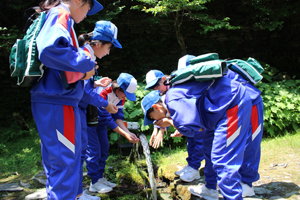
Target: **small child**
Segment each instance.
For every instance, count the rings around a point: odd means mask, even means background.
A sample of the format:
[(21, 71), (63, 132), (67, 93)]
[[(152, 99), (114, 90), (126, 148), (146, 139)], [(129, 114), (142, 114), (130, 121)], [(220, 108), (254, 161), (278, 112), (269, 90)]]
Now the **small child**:
[(88, 76), (92, 76), (95, 72), (95, 62), (78, 49), (79, 48), (77, 38), (73, 26), (75, 23), (79, 23), (88, 15), (93, 15), (103, 8), (101, 4), (95, 0), (45, 0), (40, 3), (40, 7), (47, 11), (47, 16), (44, 24), (36, 40), (40, 61), (47, 67), (42, 78), (31, 88), (31, 102), (32, 112), (41, 141), (41, 148), (43, 165), (47, 179), (46, 190), (47, 188), (47, 198), (57, 200), (66, 199), (75, 200), (79, 186), (80, 161), (81, 147), (81, 125), (78, 104), (82, 97), (83, 93), (83, 81), (77, 81), (71, 86), (66, 82), (65, 71), (78, 72), (86, 75), (90, 72)]
[[(196, 134), (200, 134), (203, 139), (210, 137), (214, 139), (212, 140), (211, 161), (213, 165), (213, 170), (216, 171), (218, 184), (224, 199), (242, 199), (241, 175), (239, 173), (239, 169), (243, 162), (245, 145), (248, 137), (248, 129), (250, 122), (250, 114), (248, 111), (251, 107), (251, 100), (244, 87), (237, 82), (225, 77), (221, 77), (212, 81), (207, 81), (201, 82), (195, 81), (191, 81), (179, 84), (172, 87), (166, 92), (165, 100), (161, 101), (160, 91), (153, 91), (147, 94), (142, 101), (142, 108), (144, 112), (144, 125), (148, 125), (157, 120), (156, 124), (162, 127), (173, 126), (182, 134), (188, 137), (192, 137)], [(218, 199), (218, 193), (214, 193), (212, 199)], [(171, 117), (165, 117), (168, 112)], [(203, 147), (205, 150), (205, 142)]]
[[(111, 79), (106, 77), (95, 81), (92, 79), (84, 80), (84, 93), (82, 98), (79, 103), (81, 122), (81, 126), (82, 134), (81, 132), (82, 142), (81, 166), (80, 177), (80, 185), (78, 193), (79, 200), (88, 200), (86, 199), (100, 200), (100, 197), (93, 197), (87, 194), (85, 190), (84, 193), (82, 189), (83, 185), (82, 183), (83, 177), (83, 170), (82, 172), (83, 163), (85, 159), (88, 140), (87, 127), (87, 120), (86, 111), (89, 104), (98, 107), (105, 108), (106, 111), (110, 113), (116, 113), (118, 109), (115, 104), (110, 103), (98, 94), (96, 93), (95, 88), (100, 86), (101, 87), (107, 87), (111, 83)], [(102, 20), (95, 23), (95, 27), (93, 31), (94, 32), (82, 34), (78, 37), (78, 42), (80, 46), (88, 56), (92, 58), (92, 60), (96, 61), (96, 57), (100, 59), (104, 57), (105, 55), (109, 55), (110, 49), (114, 47), (119, 48), (123, 48), (117, 39), (117, 34), (118, 30), (116, 26), (109, 21)]]
[[(192, 181), (200, 178), (199, 171), (198, 171), (201, 165), (201, 162), (204, 158), (202, 148), (203, 139), (197, 135), (194, 137), (187, 137), (187, 146), (188, 156), (186, 159), (188, 163), (184, 168), (174, 173), (179, 176), (182, 181), (188, 182), (192, 182)], [(164, 81), (166, 80), (167, 76), (162, 73), (161, 71), (157, 70), (150, 70), (146, 75), (146, 89), (158, 90), (162, 93), (165, 93), (169, 88), (169, 86), (164, 85)], [(150, 141), (150, 146), (152, 146), (152, 141), (155, 140), (153, 145), (154, 149), (159, 147), (159, 145), (163, 145), (164, 128), (154, 125), (154, 129)], [(196, 56), (187, 55), (178, 60), (178, 69), (186, 68), (189, 64), (188, 61)], [(171, 134), (171, 137), (181, 137), (182, 135), (176, 129), (175, 133)], [(161, 131), (158, 131), (159, 127)]]
[(106, 161), (108, 157), (109, 144), (107, 132), (107, 127), (108, 127), (119, 134), (125, 137), (129, 142), (133, 143), (137, 143), (139, 140), (136, 135), (130, 132), (126, 127), (123, 121), (124, 117), (123, 113), (123, 109), (125, 101), (125, 97), (131, 101), (135, 101), (136, 99), (135, 93), (134, 93), (137, 86), (137, 82), (135, 78), (131, 75), (127, 73), (121, 73), (117, 80), (113, 81), (111, 85), (101, 91), (101, 88), (97, 88), (98, 92), (102, 98), (115, 105), (118, 107), (118, 112), (115, 114), (110, 114), (104, 109), (100, 107), (98, 109), (98, 119), (99, 119), (97, 127), (87, 127), (88, 137), (88, 147), (86, 153), (87, 158), (86, 160), (88, 172), (88, 176), (92, 179), (89, 189), (90, 192), (106, 193), (112, 191), (110, 190), (117, 185), (108, 181), (103, 177), (105, 168)]

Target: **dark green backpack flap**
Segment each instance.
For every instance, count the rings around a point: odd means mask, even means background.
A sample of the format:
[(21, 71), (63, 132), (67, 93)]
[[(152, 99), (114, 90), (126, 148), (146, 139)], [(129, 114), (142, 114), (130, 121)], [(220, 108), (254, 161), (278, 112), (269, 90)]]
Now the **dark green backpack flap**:
[(202, 62), (204, 62), (212, 60), (219, 60), (219, 57), (217, 53), (206, 53), (208, 54), (204, 54), (196, 57), (190, 60), (189, 61), (190, 64), (194, 64)]
[(210, 61), (203, 62), (192, 65), (189, 66), (189, 67), (178, 70), (171, 74), (171, 75), (175, 77), (171, 80), (171, 84), (174, 85), (182, 83), (191, 80), (201, 81), (205, 81), (212, 80), (216, 78), (222, 77), (225, 62), (218, 60), (212, 60)]
[[(249, 64), (248, 60), (247, 62), (243, 60), (237, 59), (233, 60), (230, 60), (226, 62), (229, 64), (228, 68), (236, 72), (241, 75), (247, 80), (253, 83), (253, 84), (257, 84), (259, 82), (263, 79), (263, 76), (257, 71), (256, 67), (258, 67), (258, 65), (254, 65), (250, 64), (250, 63), (254, 63), (252, 59)], [(261, 67), (260, 72), (262, 68), (262, 67), (260, 66)]]
[(25, 36), (21, 39), (17, 39), (17, 40), (13, 47), (12, 47), (9, 59), (11, 76), (14, 77), (18, 77), (17, 84), (25, 87), (34, 85), (42, 76), (44, 71), (43, 65), (38, 58), (38, 52), (36, 44), (36, 39), (39, 33), (42, 28), (46, 18), (46, 12), (41, 12), (37, 18), (33, 22), (26, 32)]

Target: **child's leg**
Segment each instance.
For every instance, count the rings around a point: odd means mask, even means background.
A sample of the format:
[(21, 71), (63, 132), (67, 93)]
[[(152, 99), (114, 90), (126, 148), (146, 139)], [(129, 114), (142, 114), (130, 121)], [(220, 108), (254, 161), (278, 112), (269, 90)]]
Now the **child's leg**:
[(205, 165), (204, 172), (206, 186), (207, 188), (216, 190), (217, 188), (217, 173), (214, 171), (213, 166), (211, 159), (211, 157), (212, 145), (214, 137), (214, 131), (209, 131), (207, 129), (203, 139), (203, 149), (205, 161)]
[(87, 146), (88, 140), (87, 131), (87, 127), (86, 114), (84, 110), (80, 109), (79, 108), (80, 113), (81, 123), (81, 142), (82, 146), (81, 155), (81, 165), (79, 174), (80, 178), (79, 186), (77, 194), (81, 194), (83, 191), (83, 165), (86, 155)]
[(212, 144), (211, 161), (212, 159), (213, 169), (217, 172), (218, 185), (224, 199), (242, 199), (241, 174), (240, 176), (239, 170), (243, 162), (245, 146), (249, 131), (248, 130), (249, 125), (251, 116), (249, 110), (251, 110), (252, 104), (249, 96), (245, 93), (237, 105), (227, 110), (224, 117), (220, 120), (214, 132), (214, 138)]
[(243, 164), (240, 170), (240, 173), (242, 177), (242, 182), (246, 183), (251, 187), (252, 187), (252, 183), (258, 180), (259, 180), (259, 175), (258, 171), (260, 159), (261, 152), (261, 148), (260, 147), (263, 134), (263, 102), (261, 102), (251, 107), (253, 108), (252, 109), (251, 118), (250, 133), (251, 132), (250, 136), (247, 141), (247, 144), (245, 150), (245, 154)]
[(190, 163), (192, 160), (192, 155), (195, 145), (193, 137), (187, 137), (187, 146), (188, 158), (187, 156), (186, 160), (188, 164), (189, 166), (190, 164)]
[(191, 156), (191, 160), (188, 165), (197, 170), (199, 169), (201, 165), (201, 161), (204, 159), (203, 150), (203, 134), (199, 132), (200, 133), (196, 133), (193, 138), (194, 143), (194, 147)]
[(97, 127), (87, 127), (88, 140), (88, 144), (86, 152), (86, 166), (88, 171), (88, 175), (91, 179), (92, 180), (92, 184), (95, 184), (98, 180), (100, 177), (100, 171), (99, 173), (100, 168), (99, 163), (100, 161), (101, 149), (98, 136), (96, 131)]
[(41, 140), (43, 164), (47, 178), (47, 187), (46, 185), (48, 199), (75, 199), (78, 190), (79, 184), (80, 159), (81, 151), (81, 131), (80, 116), (78, 108), (70, 106), (39, 103), (32, 103), (32, 112)]
[(105, 169), (106, 161), (108, 157), (109, 146), (109, 142), (107, 133), (107, 129), (106, 125), (105, 127), (98, 126), (97, 129), (97, 133), (101, 149), (101, 156), (99, 162), (99, 178), (103, 178), (104, 173)]

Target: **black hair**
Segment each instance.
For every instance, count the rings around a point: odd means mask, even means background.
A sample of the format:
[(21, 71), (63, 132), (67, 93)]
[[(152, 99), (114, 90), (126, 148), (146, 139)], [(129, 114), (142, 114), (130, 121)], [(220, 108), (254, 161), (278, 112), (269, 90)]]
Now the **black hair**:
[[(146, 117), (150, 120), (154, 120), (152, 119), (151, 119), (150, 115), (154, 110), (154, 109), (151, 105), (151, 108), (149, 108), (146, 114)], [(158, 102), (157, 102), (154, 104), (158, 103), (162, 104), (163, 103), (161, 99), (159, 99)]]
[(117, 80), (115, 80), (112, 82), (112, 86), (111, 86), (114, 93), (116, 93), (117, 88), (119, 91), (124, 93), (124, 90), (118, 85)]
[(155, 84), (155, 85), (152, 86), (148, 89), (152, 89), (152, 90), (156, 87), (160, 85), (159, 82), (160, 82), (162, 78), (159, 78)]
[(89, 32), (91, 33), (85, 33), (81, 34), (78, 38), (78, 42), (80, 47), (84, 46), (86, 43), (91, 44), (89, 45), (93, 46), (100, 42), (104, 45), (107, 44), (112, 43), (108, 41), (96, 40), (91, 40), (91, 37), (93, 37), (93, 32)]
[[(48, 10), (59, 5), (62, 2), (68, 2), (71, 0), (44, 0), (40, 2), (39, 5), (43, 11)], [(91, 9), (94, 5), (94, 4), (93, 0), (82, 0), (82, 1), (84, 4), (87, 3), (91, 6), (90, 7)]]

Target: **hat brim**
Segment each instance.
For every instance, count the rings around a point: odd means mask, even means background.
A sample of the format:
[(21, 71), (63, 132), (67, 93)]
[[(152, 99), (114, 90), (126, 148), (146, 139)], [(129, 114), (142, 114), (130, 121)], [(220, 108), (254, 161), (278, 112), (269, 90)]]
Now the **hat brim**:
[(97, 0), (93, 0), (94, 5), (93, 6), (88, 12), (87, 15), (93, 15), (102, 10), (103, 8), (103, 7)]
[(144, 117), (144, 126), (146, 126), (151, 124), (155, 121), (153, 120), (151, 120), (146, 117), (146, 114)]
[(124, 92), (128, 100), (132, 101), (136, 101), (136, 98), (135, 93), (129, 93), (125, 91)]
[(159, 78), (156, 78), (156, 79), (150, 82), (146, 85), (145, 90), (148, 89), (152, 87), (158, 82)]
[(115, 46), (114, 47), (122, 49), (122, 46), (117, 39), (112, 39), (111, 43)]

